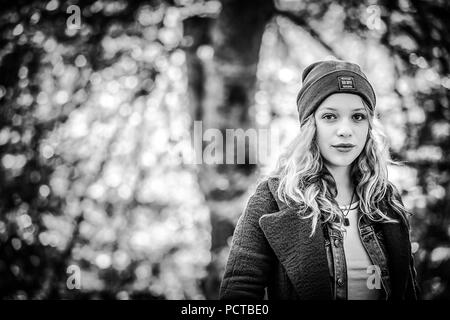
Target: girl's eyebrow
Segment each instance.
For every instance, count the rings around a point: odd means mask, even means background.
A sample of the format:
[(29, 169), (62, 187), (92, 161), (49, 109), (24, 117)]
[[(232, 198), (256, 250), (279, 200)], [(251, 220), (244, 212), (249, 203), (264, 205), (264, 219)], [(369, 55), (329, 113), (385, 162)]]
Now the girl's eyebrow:
[[(337, 109), (330, 107), (325, 107), (323, 110), (329, 109), (327, 110), (337, 111)], [(353, 111), (365, 111), (365, 109), (363, 108), (357, 108), (355, 109), (351, 110)]]

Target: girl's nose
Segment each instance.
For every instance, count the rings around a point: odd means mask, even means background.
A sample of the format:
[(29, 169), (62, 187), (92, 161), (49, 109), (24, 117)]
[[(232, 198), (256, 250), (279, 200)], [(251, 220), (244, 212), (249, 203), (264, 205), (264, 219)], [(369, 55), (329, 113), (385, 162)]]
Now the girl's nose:
[(345, 137), (353, 135), (352, 134), (352, 130), (351, 126), (349, 122), (345, 120), (344, 120), (342, 121), (341, 121), (338, 128), (337, 133), (340, 136), (345, 136)]

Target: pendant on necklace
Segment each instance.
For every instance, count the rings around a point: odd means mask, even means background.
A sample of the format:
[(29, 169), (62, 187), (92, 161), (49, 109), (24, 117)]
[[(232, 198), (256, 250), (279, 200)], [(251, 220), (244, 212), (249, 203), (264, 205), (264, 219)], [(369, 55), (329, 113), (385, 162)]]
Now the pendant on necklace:
[(349, 220), (348, 218), (344, 218), (344, 226), (349, 226), (350, 225)]

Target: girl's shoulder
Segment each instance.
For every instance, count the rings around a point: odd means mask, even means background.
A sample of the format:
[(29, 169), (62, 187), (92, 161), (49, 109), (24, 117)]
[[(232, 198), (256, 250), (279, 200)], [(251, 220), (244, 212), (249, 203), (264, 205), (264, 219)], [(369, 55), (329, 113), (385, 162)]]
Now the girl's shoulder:
[(255, 194), (264, 199), (271, 202), (272, 204), (276, 204), (277, 211), (281, 211), (287, 209), (288, 207), (300, 209), (299, 203), (289, 202), (289, 205), (280, 199), (278, 191), (281, 179), (279, 175), (268, 175), (270, 176), (261, 177), (258, 184)]
[(409, 229), (409, 217), (413, 214), (407, 210), (404, 204), (401, 193), (394, 183), (388, 181), (386, 192), (385, 196), (381, 202), (381, 207), (380, 209), (384, 211), (389, 217), (394, 219), (399, 220)]
[(262, 206), (273, 207), (279, 207), (282, 203), (278, 198), (277, 194), (278, 192), (279, 180), (280, 182), (279, 176), (275, 175), (268, 176), (263, 176), (258, 179), (256, 183), (256, 189), (251, 196), (249, 200), (249, 204), (255, 203)]
[(263, 176), (258, 179), (256, 183), (256, 189), (254, 193), (254, 196), (261, 198), (274, 198), (274, 195), (276, 195), (279, 184), (279, 176), (271, 175), (269, 176)]
[(256, 188), (249, 192), (252, 194), (249, 197), (245, 206), (245, 209), (241, 217), (244, 221), (258, 221), (264, 214), (273, 213), (279, 211), (278, 205), (273, 195), (274, 185), (276, 181), (269, 177), (265, 177), (259, 179), (256, 183)]

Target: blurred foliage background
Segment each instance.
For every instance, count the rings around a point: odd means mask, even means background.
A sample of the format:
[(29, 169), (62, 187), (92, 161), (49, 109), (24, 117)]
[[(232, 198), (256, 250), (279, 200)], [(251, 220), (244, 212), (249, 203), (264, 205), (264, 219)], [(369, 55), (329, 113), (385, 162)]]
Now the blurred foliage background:
[[(378, 98), (377, 107), (391, 143), (392, 158), (405, 163), (403, 167), (390, 167), (390, 178), (402, 191), (405, 204), (414, 215), (412, 219), (412, 237), (419, 282), (423, 299), (450, 299), (450, 111), (449, 107), (450, 69), (450, 4), (443, 0), (372, 0), (356, 1), (232, 0), (210, 1), (182, 0), (112, 1), (108, 0), (46, 1), (2, 0), (0, 14), (0, 296), (4, 299), (216, 299), (235, 224), (258, 180), (272, 169), (278, 153), (272, 151), (268, 162), (257, 164), (193, 164), (193, 122), (202, 121), (203, 129), (264, 128), (279, 132), (280, 146), (286, 145), (298, 131), (295, 97), (301, 85), (301, 72), (306, 65), (324, 58), (346, 59), (360, 64), (374, 85)], [(79, 267), (81, 286), (75, 289), (69, 286), (72, 267)], [(79, 25), (74, 28), (73, 14), (79, 8)], [(246, 157), (250, 157), (254, 147), (247, 144)]]

